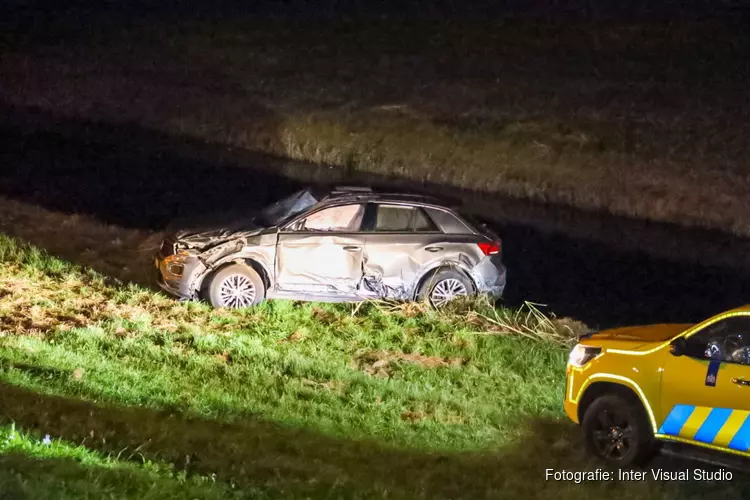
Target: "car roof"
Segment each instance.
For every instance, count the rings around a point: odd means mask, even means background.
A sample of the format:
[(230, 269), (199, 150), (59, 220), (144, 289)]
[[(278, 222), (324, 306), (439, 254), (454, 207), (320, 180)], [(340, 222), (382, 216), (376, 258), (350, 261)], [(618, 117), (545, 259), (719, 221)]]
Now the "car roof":
[(346, 201), (350, 200), (354, 201), (377, 202), (412, 203), (417, 204), (434, 205), (449, 208), (456, 208), (461, 205), (460, 201), (443, 197), (402, 192), (387, 192), (363, 186), (337, 186), (328, 190), (327, 194), (322, 197), (322, 201)]

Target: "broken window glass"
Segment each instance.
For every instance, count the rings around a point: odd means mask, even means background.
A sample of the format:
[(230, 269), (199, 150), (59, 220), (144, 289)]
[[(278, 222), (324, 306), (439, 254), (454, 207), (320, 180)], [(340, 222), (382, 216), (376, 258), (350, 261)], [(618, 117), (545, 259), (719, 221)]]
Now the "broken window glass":
[(262, 219), (269, 225), (277, 225), (289, 218), (300, 213), (319, 202), (308, 189), (305, 189), (294, 193), (266, 207), (262, 212)]
[(333, 207), (321, 210), (311, 215), (304, 221), (303, 230), (326, 231), (349, 232), (359, 231), (364, 212), (364, 206), (359, 204), (347, 205)]

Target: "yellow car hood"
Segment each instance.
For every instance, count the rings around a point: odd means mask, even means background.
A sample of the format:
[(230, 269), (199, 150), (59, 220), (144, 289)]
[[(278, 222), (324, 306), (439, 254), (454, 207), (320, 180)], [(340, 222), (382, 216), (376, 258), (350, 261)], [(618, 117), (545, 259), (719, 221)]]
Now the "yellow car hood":
[(655, 324), (655, 325), (624, 327), (606, 330), (595, 333), (585, 338), (584, 343), (588, 344), (601, 346), (609, 348), (634, 349), (648, 343), (663, 342), (668, 340), (692, 326), (691, 324)]

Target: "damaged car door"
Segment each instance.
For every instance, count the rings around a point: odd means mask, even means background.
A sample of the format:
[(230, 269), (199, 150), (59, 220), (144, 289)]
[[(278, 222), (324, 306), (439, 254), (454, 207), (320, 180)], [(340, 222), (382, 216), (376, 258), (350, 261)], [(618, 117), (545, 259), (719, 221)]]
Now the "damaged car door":
[(379, 203), (370, 203), (367, 207), (363, 229), (367, 236), (363, 263), (364, 271), (363, 286), (378, 298), (411, 299), (415, 292), (414, 287), (417, 279), (426, 267), (444, 259), (445, 235), (427, 215), (422, 207), (405, 204)]
[(358, 285), (362, 276), (362, 259), (365, 241), (360, 229), (364, 214), (364, 204), (344, 204), (326, 207), (308, 214), (284, 227), (279, 233), (276, 252), (275, 275), (276, 290), (279, 296), (293, 296), (297, 298), (315, 298), (336, 297), (344, 299), (356, 298)]

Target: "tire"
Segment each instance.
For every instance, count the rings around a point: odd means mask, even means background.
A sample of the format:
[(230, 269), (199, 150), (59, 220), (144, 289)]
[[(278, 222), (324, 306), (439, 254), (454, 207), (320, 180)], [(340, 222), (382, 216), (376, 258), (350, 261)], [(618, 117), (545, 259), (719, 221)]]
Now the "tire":
[(653, 432), (642, 405), (635, 396), (629, 397), (617, 394), (602, 395), (594, 400), (586, 410), (584, 416), (582, 425), (588, 450), (600, 459), (612, 465), (623, 467), (631, 465), (642, 465), (651, 458), (654, 450), (654, 443)]
[[(207, 297), (212, 306), (216, 307), (235, 308), (248, 307), (262, 302), (265, 298), (265, 286), (259, 274), (250, 266), (238, 264), (232, 264), (215, 271), (208, 284), (207, 291)], [(233, 295), (232, 290), (240, 292)]]
[[(418, 301), (428, 300), (435, 307), (440, 307), (444, 305), (453, 298), (460, 296), (467, 296), (474, 293), (474, 286), (470, 279), (460, 272), (452, 269), (441, 269), (429, 274), (423, 281), (417, 294)], [(456, 292), (453, 296), (449, 296), (449, 290)], [(441, 296), (446, 298), (441, 300)]]

